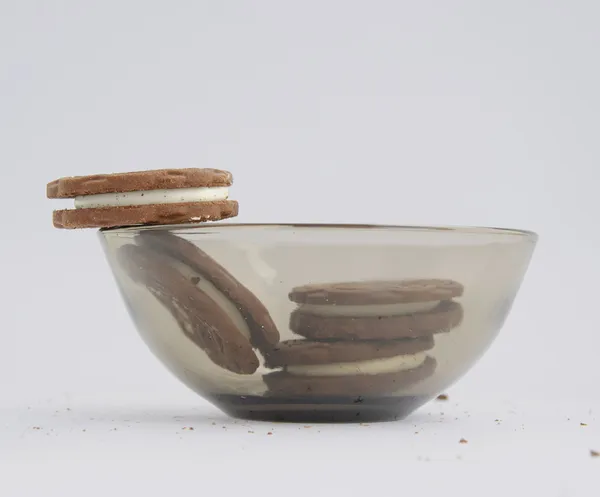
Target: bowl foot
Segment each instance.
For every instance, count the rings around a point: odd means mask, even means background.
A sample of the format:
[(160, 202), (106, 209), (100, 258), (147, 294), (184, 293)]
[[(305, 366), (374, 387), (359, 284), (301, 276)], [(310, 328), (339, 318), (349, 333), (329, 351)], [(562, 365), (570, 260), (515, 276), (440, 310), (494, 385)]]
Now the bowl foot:
[(427, 396), (385, 397), (370, 398), (356, 397), (303, 397), (283, 398), (251, 396), (219, 395), (211, 399), (215, 405), (230, 416), (242, 419), (277, 422), (334, 423), (359, 423), (401, 420), (431, 399)]

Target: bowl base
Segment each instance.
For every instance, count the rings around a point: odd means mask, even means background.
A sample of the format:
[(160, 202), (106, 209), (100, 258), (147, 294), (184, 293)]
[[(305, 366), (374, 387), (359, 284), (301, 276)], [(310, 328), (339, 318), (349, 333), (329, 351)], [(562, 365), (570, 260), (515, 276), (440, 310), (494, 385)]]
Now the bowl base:
[(358, 423), (401, 420), (431, 399), (427, 396), (383, 397), (370, 398), (356, 397), (295, 397), (291, 398), (226, 395), (219, 395), (212, 398), (213, 403), (228, 415), (236, 418), (261, 421), (280, 422), (329, 423)]

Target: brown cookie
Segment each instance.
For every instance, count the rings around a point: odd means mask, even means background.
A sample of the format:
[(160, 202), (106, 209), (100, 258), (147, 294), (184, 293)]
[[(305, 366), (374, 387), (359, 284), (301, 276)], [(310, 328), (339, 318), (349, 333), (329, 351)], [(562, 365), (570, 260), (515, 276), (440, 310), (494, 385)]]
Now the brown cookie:
[(459, 303), (452, 301), (440, 302), (432, 311), (400, 315), (355, 317), (337, 316), (324, 316), (316, 315), (303, 311), (302, 307), (292, 312), (290, 319), (290, 329), (297, 334), (312, 340), (392, 340), (406, 338), (417, 338), (435, 333), (446, 332), (460, 324), (463, 316), (463, 308)]
[(188, 267), (192, 271), (187, 274), (197, 283), (196, 278), (204, 278), (233, 303), (250, 330), (251, 344), (262, 351), (268, 351), (279, 341), (280, 336), (277, 328), (264, 304), (247, 288), (211, 257), (194, 244), (165, 230), (157, 231), (150, 230), (141, 232), (135, 239), (139, 245), (151, 248)]
[(50, 182), (47, 186), (47, 198), (73, 198), (75, 202), (75, 209), (56, 210), (53, 214), (54, 226), (58, 228), (105, 228), (136, 225), (177, 224), (220, 220), (236, 216), (238, 212), (238, 203), (229, 199), (229, 188), (233, 180), (230, 172), (213, 169), (171, 169), (63, 178)]
[(265, 355), (265, 365), (270, 368), (274, 368), (301, 365), (317, 365), (358, 361), (385, 358), (427, 351), (433, 348), (435, 343), (432, 335), (414, 339), (379, 341), (375, 340), (365, 341), (326, 341), (292, 340), (281, 342)]
[(299, 376), (284, 371), (267, 374), (263, 378), (269, 389), (267, 395), (279, 397), (294, 396), (346, 396), (367, 397), (392, 393), (411, 386), (429, 377), (435, 372), (436, 362), (434, 358), (428, 356), (424, 363), (413, 369), (398, 372), (372, 375), (328, 376)]
[(407, 279), (398, 281), (371, 281), (312, 284), (296, 287), (289, 294), (290, 301), (300, 304), (325, 305), (379, 305), (422, 302), (448, 300), (463, 295), (463, 285), (453, 280), (437, 279)]
[(252, 349), (249, 339), (230, 316), (205, 292), (198, 288), (175, 268), (170, 265), (163, 255), (148, 248), (127, 244), (120, 248), (117, 255), (121, 265), (126, 272), (135, 282), (145, 285), (148, 289), (171, 313), (178, 323), (182, 331), (190, 340), (207, 353), (208, 357), (216, 364), (230, 371), (241, 374), (253, 374), (259, 366), (258, 358)]
[(165, 189), (173, 189), (197, 187), (205, 187), (228, 186), (232, 185), (233, 179), (231, 172), (209, 168), (186, 168), (182, 169), (169, 169), (142, 171), (124, 173), (104, 174), (60, 178), (47, 184), (47, 198), (73, 198), (77, 196), (85, 195)]
[(234, 217), (238, 214), (238, 201), (226, 200), (209, 202), (135, 206), (58, 210), (53, 212), (53, 223), (55, 227), (67, 229), (92, 228), (107, 228), (120, 226), (180, 224), (213, 221)]

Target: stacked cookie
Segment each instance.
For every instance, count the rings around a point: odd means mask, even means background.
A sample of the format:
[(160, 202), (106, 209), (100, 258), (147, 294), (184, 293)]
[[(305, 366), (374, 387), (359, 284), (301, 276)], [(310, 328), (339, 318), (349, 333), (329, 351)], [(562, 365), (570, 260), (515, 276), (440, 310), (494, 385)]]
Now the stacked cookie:
[(229, 188), (233, 182), (232, 174), (228, 171), (213, 169), (187, 168), (183, 169), (168, 169), (59, 178), (47, 184), (47, 197), (54, 199), (74, 199), (74, 208), (53, 211), (53, 223), (55, 227), (64, 229), (105, 228), (124, 226), (193, 223), (211, 221), (234, 217), (238, 214), (238, 202), (229, 199)]
[(453, 299), (462, 295), (463, 289), (461, 284), (451, 280), (429, 279), (414, 279), (399, 281), (378, 281), (307, 285), (295, 288), (288, 295), (298, 306), (290, 316), (290, 329), (305, 339), (283, 341), (266, 355), (266, 367), (281, 369), (263, 377), (272, 396), (298, 395), (355, 396), (392, 393), (426, 378), (432, 374), (436, 367), (435, 359), (426, 353), (434, 347), (434, 334), (448, 331), (460, 324), (463, 314), (462, 306)]
[[(463, 287), (458, 282), (437, 279), (421, 280), (353, 282), (301, 286), (292, 290), (288, 296), (297, 306), (290, 316), (290, 330), (304, 338), (281, 342), (278, 330), (262, 302), (224, 268), (194, 244), (165, 230), (142, 230), (132, 240), (117, 249), (120, 265), (131, 280), (144, 287), (169, 311), (181, 332), (217, 366), (239, 375), (253, 375), (260, 367), (259, 352), (264, 358), (266, 367), (276, 370), (263, 376), (270, 394), (284, 397), (290, 395), (385, 395), (424, 379), (434, 372), (437, 363), (427, 352), (434, 347), (434, 334), (448, 331), (459, 324), (462, 318), (462, 306), (453, 299), (462, 295)], [(167, 169), (160, 170), (61, 178), (47, 184), (47, 197), (59, 199), (74, 199), (74, 209), (54, 210), (53, 221), (57, 228), (109, 228), (123, 226), (161, 225), (205, 222), (234, 217), (238, 212), (238, 203), (228, 198), (233, 179), (230, 172), (213, 169)]]

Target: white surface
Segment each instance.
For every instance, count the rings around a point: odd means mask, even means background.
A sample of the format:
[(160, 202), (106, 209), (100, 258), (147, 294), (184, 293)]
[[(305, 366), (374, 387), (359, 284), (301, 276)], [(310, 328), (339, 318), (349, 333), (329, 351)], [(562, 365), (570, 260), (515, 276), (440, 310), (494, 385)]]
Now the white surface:
[(182, 491), (184, 495), (264, 495), (264, 485), (278, 489), (283, 495), (298, 496), (313, 495), (329, 486), (334, 495), (397, 495), (408, 492), (419, 495), (484, 495), (493, 497), (510, 495), (581, 496), (596, 495), (600, 488), (600, 457), (591, 457), (590, 450), (598, 447), (600, 439), (600, 405), (580, 402), (563, 403), (553, 397), (541, 402), (522, 399), (465, 398), (458, 388), (445, 402), (435, 401), (401, 422), (339, 425), (263, 423), (229, 419), (209, 405), (183, 396), (168, 396), (163, 400), (137, 397), (97, 396), (66, 399), (41, 399), (35, 404), (18, 404), (0, 410), (0, 423), (4, 428), (2, 443), (6, 457), (0, 490), (9, 489), (1, 495), (65, 495), (64, 491), (81, 491), (94, 496), (113, 491), (126, 496), (126, 488), (143, 495), (160, 495), (168, 489)]
[[(594, 495), (600, 461), (589, 458), (589, 449), (600, 445), (596, 415), (600, 398), (598, 296), (600, 239), (598, 221), (600, 74), (598, 63), (600, 3), (595, 0), (422, 1), (206, 1), (108, 0), (101, 2), (6, 0), (0, 2), (0, 166), (5, 186), (0, 201), (3, 223), (0, 246), (2, 307), (0, 342), (0, 495), (155, 495), (176, 494), (311, 495), (326, 483), (349, 494), (400, 495), (410, 487), (428, 495)], [(93, 231), (61, 232), (50, 227), (50, 211), (72, 203), (44, 199), (45, 184), (56, 177), (170, 167), (224, 167), (235, 174), (231, 197), (240, 201), (240, 222), (333, 222), (504, 226), (536, 230), (541, 238), (530, 269), (502, 333), (482, 361), (456, 386), (443, 422), (426, 408), (410, 422), (364, 427), (347, 426), (305, 430), (296, 426), (255, 428), (252, 435), (244, 424), (211, 425), (196, 414), (197, 398), (165, 373), (135, 335)], [(181, 433), (177, 414), (196, 430)]]

